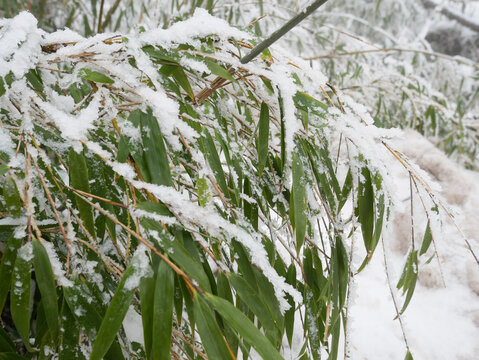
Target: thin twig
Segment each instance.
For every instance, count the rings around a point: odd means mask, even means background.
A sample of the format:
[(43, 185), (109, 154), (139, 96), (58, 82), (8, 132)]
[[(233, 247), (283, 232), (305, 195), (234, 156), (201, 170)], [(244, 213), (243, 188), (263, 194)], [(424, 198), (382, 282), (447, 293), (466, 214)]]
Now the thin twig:
[(102, 29), (102, 21), (104, 5), (104, 0), (101, 0), (99, 13), (98, 22), (97, 33), (101, 33)]
[(381, 236), (381, 240), (383, 251), (384, 260), (385, 272), (386, 276), (388, 285), (395, 310), (397, 319), (399, 320), (401, 330), (406, 347), (408, 351), (410, 351), (402, 319), (402, 316), (399, 311), (399, 307), (398, 307), (392, 286), (387, 263), (386, 251), (384, 243), (384, 240)]
[(475, 68), (479, 68), (479, 65), (470, 61), (456, 57), (454, 57), (439, 53), (435, 52), (417, 49), (393, 48), (383, 48), (379, 49), (370, 49), (354, 51), (328, 54), (320, 55), (304, 58), (306, 60), (332, 59), (337, 57), (358, 55), (372, 53), (402, 52), (406, 52), (417, 53), (436, 57), (445, 59), (451, 61), (472, 66)]

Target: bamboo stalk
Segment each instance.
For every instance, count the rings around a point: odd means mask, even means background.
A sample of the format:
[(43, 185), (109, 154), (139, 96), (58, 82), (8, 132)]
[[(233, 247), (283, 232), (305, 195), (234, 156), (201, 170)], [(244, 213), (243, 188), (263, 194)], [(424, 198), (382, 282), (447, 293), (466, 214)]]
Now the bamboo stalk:
[(315, 10), (325, 3), (328, 0), (316, 0), (295, 16), (270, 36), (255, 47), (246, 55), (240, 59), (241, 64), (245, 64), (249, 62), (253, 59), (292, 29), (296, 26), (307, 17), (312, 14)]

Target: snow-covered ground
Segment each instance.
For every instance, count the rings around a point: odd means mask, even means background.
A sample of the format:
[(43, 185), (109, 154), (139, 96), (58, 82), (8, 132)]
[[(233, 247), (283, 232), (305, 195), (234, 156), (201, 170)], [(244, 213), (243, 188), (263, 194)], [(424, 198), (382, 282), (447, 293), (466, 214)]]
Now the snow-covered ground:
[[(444, 221), (441, 234), (436, 234), (436, 243), (441, 265), (440, 269), (436, 258), (428, 264), (420, 264), (419, 279), (412, 301), (402, 317), (405, 336), (415, 359), (464, 359), (473, 360), (479, 358), (479, 267), (466, 247), (465, 240), (451, 221)], [(350, 354), (352, 359), (404, 359), (405, 353), (404, 336), (398, 320), (394, 320), (396, 313), (385, 269), (386, 258), (390, 284), (394, 292), (411, 242), (409, 176), (399, 163), (392, 171), (400, 191), (399, 198), (403, 199), (404, 213), (396, 213), (393, 224), (387, 229), (383, 239), (387, 257), (380, 245), (371, 263), (355, 279), (355, 290), (351, 309)], [(461, 168), (420, 135), (412, 131), (407, 131), (403, 138), (393, 142), (396, 147), (428, 172), (442, 188), (441, 195), (453, 208), (457, 224), (464, 232), (477, 254), (479, 226), (479, 174)], [(416, 244), (421, 242), (427, 221), (420, 211), (421, 204), (416, 195), (414, 204), (415, 213)], [(397, 296), (400, 306), (403, 301)]]

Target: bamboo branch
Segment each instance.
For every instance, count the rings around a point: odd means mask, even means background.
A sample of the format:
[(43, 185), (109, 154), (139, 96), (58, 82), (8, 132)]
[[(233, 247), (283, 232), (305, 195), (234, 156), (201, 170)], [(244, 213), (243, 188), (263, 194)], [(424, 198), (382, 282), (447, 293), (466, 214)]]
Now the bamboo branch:
[(422, 3), (425, 9), (437, 9), (439, 13), (440, 13), (450, 19), (456, 21), (460, 24), (474, 31), (479, 33), (479, 23), (473, 20), (462, 15), (455, 11), (438, 4), (431, 0), (421, 0)]

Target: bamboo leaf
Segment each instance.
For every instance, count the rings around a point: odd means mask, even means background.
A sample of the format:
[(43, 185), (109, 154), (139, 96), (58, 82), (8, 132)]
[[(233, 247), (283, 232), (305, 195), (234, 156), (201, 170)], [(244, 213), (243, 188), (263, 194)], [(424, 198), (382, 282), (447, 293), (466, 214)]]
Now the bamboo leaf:
[(347, 200), (352, 189), (352, 175), (351, 170), (348, 170), (348, 172), (345, 179), (342, 190), (341, 189), (341, 194), (340, 198), (338, 202), (338, 207), (337, 211), (340, 212)]
[(229, 274), (229, 280), (241, 299), (253, 312), (266, 330), (266, 334), (272, 343), (276, 343), (281, 336), (281, 332), (273, 319), (273, 315), (268, 308), (255, 292), (241, 276), (233, 274)]
[[(102, 323), (101, 308), (92, 300), (94, 297), (88, 287), (78, 278), (73, 278), (74, 286), (63, 288), (63, 294), (72, 313), (77, 321), (87, 334), (91, 341), (95, 340), (99, 329)], [(123, 359), (122, 351), (117, 341), (115, 340), (106, 354), (104, 359), (113, 360)]]
[(5, 353), (0, 353), (0, 360), (24, 360), (28, 359), (28, 358), (21, 356), (14, 352), (3, 352)]
[(87, 80), (99, 83), (113, 84), (114, 80), (107, 76), (102, 73), (86, 68), (82, 68), (79, 73), (79, 76)]
[[(288, 296), (288, 301), (291, 307), (291, 308), (286, 311), (284, 320), (285, 324), (286, 336), (291, 347), (292, 341), (293, 337), (294, 329), (295, 305), (293, 300), (289, 294)], [(296, 282), (296, 270), (294, 262), (288, 267), (286, 279), (288, 283), (294, 286)]]
[(6, 165), (0, 164), (0, 176), (1, 176), (8, 172), (9, 170), (11, 168)]
[(15, 181), (12, 176), (8, 176), (5, 180), (3, 187), (3, 193), (6, 206), (8, 212), (12, 217), (17, 218), (21, 216), (22, 205), (22, 201)]
[[(69, 151), (69, 174), (70, 182), (72, 187), (87, 193), (90, 193), (88, 170), (85, 158), (83, 153), (78, 153), (72, 149)], [(93, 212), (91, 206), (78, 196), (75, 196), (77, 205), (80, 215), (85, 227), (92, 236), (95, 236), (95, 232)]]
[(222, 78), (230, 81), (235, 82), (234, 78), (229, 71), (224, 68), (212, 60), (205, 58), (204, 61), (211, 73)]
[(211, 291), (211, 290), (208, 278), (201, 264), (190, 254), (176, 237), (165, 236), (164, 230), (160, 224), (154, 220), (143, 218), (141, 224), (147, 229), (155, 230), (162, 238), (162, 245), (172, 259), (183, 268), (185, 272), (195, 280), (196, 280), (201, 288), (207, 291)]
[(59, 360), (80, 359), (84, 359), (83, 355), (80, 348), (80, 330), (78, 324), (75, 319), (65, 299), (64, 298), (62, 306), (61, 315), (62, 328), (60, 334), (59, 345)]
[(298, 91), (293, 98), (296, 107), (306, 111), (310, 111), (315, 114), (319, 116), (324, 116), (324, 111), (327, 111), (328, 107), (327, 105), (313, 97), (303, 92)]
[(108, 351), (115, 338), (118, 331), (127, 312), (136, 288), (131, 286), (130, 282), (126, 283), (131, 277), (135, 276), (135, 259), (134, 257), (125, 271), (112, 299), (103, 319), (91, 352), (90, 360), (101, 360)]
[(175, 54), (169, 53), (166, 50), (159, 47), (154, 47), (150, 45), (146, 45), (141, 49), (152, 58), (158, 61), (169, 62), (175, 63), (179, 61), (179, 57)]
[(219, 328), (213, 312), (205, 301), (200, 295), (196, 294), (194, 298), (194, 309), (196, 321), (198, 327), (198, 331), (209, 359), (223, 359), (221, 360), (233, 359), (232, 355), (227, 346)]
[(293, 214), (294, 216), (294, 225), (296, 236), (296, 248), (300, 249), (304, 241), (306, 232), (307, 220), (306, 207), (305, 174), (301, 160), (298, 154), (294, 152), (292, 162), (292, 166), (293, 182), (292, 186), (294, 206)]
[(196, 99), (187, 76), (183, 68), (179, 64), (171, 65), (163, 65), (160, 72), (167, 76), (172, 76), (176, 80), (180, 87), (184, 89), (189, 97), (193, 100)]
[(2, 77), (0, 77), (0, 96), (3, 96), (4, 95), (6, 91), (5, 87), (5, 83)]
[(398, 314), (402, 314), (406, 309), (411, 299), (414, 292), (417, 280), (418, 274), (418, 255), (417, 250), (411, 250), (408, 255), (402, 274), (397, 284), (397, 288), (403, 290), (403, 295), (406, 294), (406, 297), (400, 312)]
[(17, 238), (12, 234), (6, 244), (2, 257), (0, 267), (0, 314), (2, 313), (5, 302), (11, 285), (12, 273), (17, 255), (17, 252), (20, 247), (22, 243), (22, 238)]
[[(219, 271), (218, 276), (217, 284), (217, 288), (218, 296), (232, 303), (233, 303), (233, 297), (230, 285), (226, 276), (222, 271)], [(238, 349), (238, 338), (231, 326), (226, 323), (224, 325), (224, 330), (225, 336), (231, 349), (236, 356)]]
[(367, 167), (362, 167), (362, 175), (365, 181), (360, 181), (358, 187), (358, 201), (359, 221), (361, 225), (361, 228), (366, 249), (369, 253), (372, 249), (373, 242), (372, 235), (373, 237), (374, 219), (374, 193), (372, 185), (370, 172)]
[(205, 157), (207, 160), (214, 174), (220, 188), (224, 195), (229, 196), (229, 192), (226, 184), (226, 180), (225, 176), (218, 153), (212, 137), (209, 132), (205, 128), (203, 140), (205, 153)]
[(31, 243), (28, 243), (19, 249), (15, 262), (13, 271), (11, 288), (10, 293), (10, 309), (13, 321), (17, 331), (22, 339), (26, 348), (31, 351), (29, 340), (30, 326), (30, 302), (31, 280), (31, 270), (32, 248)]
[(71, 312), (80, 325), (91, 340), (94, 340), (96, 336), (98, 328), (100, 327), (102, 318), (99, 312), (102, 310), (95, 306), (95, 302), (87, 301), (93, 298), (93, 296), (87, 286), (78, 278), (74, 277), (72, 280), (74, 285), (70, 287), (63, 287), (63, 291), (64, 297), (69, 307)]
[(153, 320), (152, 351), (152, 359), (159, 360), (166, 360), (170, 359), (170, 354), (172, 327), (174, 291), (174, 275), (173, 271), (165, 261), (161, 261), (159, 265), (155, 288), (154, 303)]
[(432, 241), (432, 235), (430, 226), (430, 222), (428, 221), (422, 244), (421, 247), (419, 255), (422, 255), (426, 253)]
[(374, 202), (375, 200), (370, 171), (367, 167), (363, 167), (361, 172), (363, 181), (360, 181), (358, 185), (358, 204), (355, 210), (356, 216), (358, 216), (358, 220), (361, 225), (361, 229), (363, 237), (363, 241), (367, 252), (367, 256), (357, 271), (360, 272), (365, 267), (371, 258), (377, 244), (373, 236), (374, 232), (375, 213)]
[(149, 170), (151, 177), (151, 181), (156, 184), (159, 185), (171, 186), (172, 184), (169, 163), (163, 137), (156, 118), (149, 112), (147, 114), (142, 112), (140, 121), (141, 127), (142, 140), (144, 148), (144, 154)]
[(36, 281), (38, 285), (42, 298), (42, 303), (45, 311), (46, 319), (50, 332), (51, 337), (54, 341), (57, 339), (59, 330), (58, 318), (58, 303), (56, 289), (56, 285), (50, 261), (47, 253), (43, 245), (35, 238), (32, 243), (33, 245), (33, 254), (34, 256), (33, 261), (35, 272)]
[(198, 177), (197, 180), (198, 201), (198, 202), (201, 207), (205, 207), (210, 199), (210, 195), (208, 185), (206, 179), (202, 177)]
[(267, 161), (269, 148), (269, 121), (270, 123), (269, 114), (269, 109), (267, 104), (264, 101), (261, 105), (260, 116), (258, 126), (258, 138), (257, 142), (258, 162), (258, 173), (260, 177)]
[(238, 309), (228, 301), (211, 294), (205, 293), (205, 298), (230, 326), (234, 329), (258, 352), (262, 359), (267, 360), (279, 360), (284, 358), (280, 354), (270, 342), (246, 316)]
[(15, 350), (15, 345), (10, 337), (1, 325), (0, 328), (0, 353), (5, 352), (14, 352)]
[(140, 282), (140, 301), (142, 321), (144, 341), (144, 346), (147, 358), (147, 359), (151, 359), (151, 353), (153, 321), (153, 314), (155, 290), (155, 279), (151, 277), (143, 277)]
[(34, 89), (40, 94), (42, 94), (44, 90), (44, 88), (43, 83), (39, 72), (40, 71), (31, 69), (28, 73), (25, 74), (26, 79), (27, 79)]

